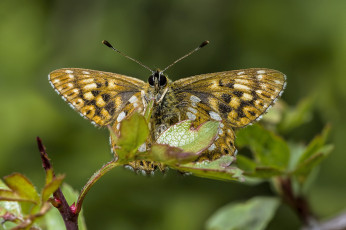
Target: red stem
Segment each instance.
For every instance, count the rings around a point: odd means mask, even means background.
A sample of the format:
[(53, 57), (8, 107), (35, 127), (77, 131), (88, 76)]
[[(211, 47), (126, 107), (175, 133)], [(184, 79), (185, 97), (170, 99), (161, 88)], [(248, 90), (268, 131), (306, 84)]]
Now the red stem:
[[(78, 230), (78, 214), (80, 213), (75, 213), (74, 210), (74, 205), (73, 207), (68, 204), (60, 188), (58, 190), (53, 193), (54, 201), (52, 202), (53, 206), (57, 208), (59, 211), (64, 221), (66, 229), (69, 230)], [(45, 148), (43, 144), (42, 145), (42, 140), (38, 137), (37, 136), (37, 141), (39, 150), (40, 152), (42, 163), (43, 168), (44, 168), (46, 172), (48, 169), (52, 168), (52, 166)]]

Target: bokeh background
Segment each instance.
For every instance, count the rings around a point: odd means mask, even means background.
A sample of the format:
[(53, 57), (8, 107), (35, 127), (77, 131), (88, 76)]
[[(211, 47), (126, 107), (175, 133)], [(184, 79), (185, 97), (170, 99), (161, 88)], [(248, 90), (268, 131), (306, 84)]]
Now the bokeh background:
[[(44, 176), (35, 140), (36, 136), (40, 136), (47, 148), (56, 171), (66, 175), (66, 182), (79, 190), (93, 173), (111, 158), (107, 130), (95, 128), (71, 109), (54, 91), (48, 83), (47, 76), (50, 71), (64, 67), (81, 67), (120, 73), (146, 80), (150, 73), (145, 69), (115, 53), (100, 43), (105, 38), (119, 49), (153, 68), (164, 67), (205, 40), (210, 40), (210, 45), (170, 69), (167, 74), (173, 79), (210, 72), (255, 67), (265, 67), (279, 70), (288, 76), (288, 86), (282, 98), (289, 106), (294, 106), (301, 100), (312, 95), (316, 98), (312, 117), (310, 122), (289, 134), (290, 138), (303, 143), (312, 139), (327, 122), (332, 124), (330, 142), (335, 144), (335, 150), (322, 165), (317, 179), (308, 196), (317, 215), (324, 217), (335, 215), (346, 208), (346, 156), (345, 151), (346, 115), (346, 1), (301, 0), (283, 1), (268, 0), (258, 1), (177, 0), (173, 1), (151, 0), (144, 1), (78, 0), (33, 0), (29, 1), (0, 0), (0, 177), (16, 171), (27, 175), (38, 187), (43, 184)], [(189, 176), (184, 177), (173, 171), (164, 176), (158, 174), (150, 178), (137, 175), (122, 168), (116, 168), (96, 184), (87, 197), (84, 206), (84, 212), (89, 229), (202, 229), (206, 220), (212, 213), (223, 205), (236, 200), (245, 200), (256, 195), (272, 195), (271, 188), (266, 184), (251, 187), (240, 183), (228, 183)], [(300, 225), (297, 218), (287, 207), (283, 206), (270, 224), (268, 229), (295, 229)]]

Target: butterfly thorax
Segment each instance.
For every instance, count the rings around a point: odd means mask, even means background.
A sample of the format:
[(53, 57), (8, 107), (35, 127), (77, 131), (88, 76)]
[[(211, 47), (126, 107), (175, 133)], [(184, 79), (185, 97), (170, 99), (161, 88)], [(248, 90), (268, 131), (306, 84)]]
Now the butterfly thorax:
[(148, 103), (152, 100), (154, 100), (154, 104), (152, 113), (150, 121), (150, 126), (152, 131), (152, 139), (156, 140), (160, 134), (170, 126), (178, 122), (180, 117), (179, 112), (175, 107), (176, 103), (176, 98), (174, 93), (170, 87), (171, 81), (164, 75), (158, 70), (150, 76), (148, 80), (149, 86), (146, 90), (144, 94), (145, 101)]

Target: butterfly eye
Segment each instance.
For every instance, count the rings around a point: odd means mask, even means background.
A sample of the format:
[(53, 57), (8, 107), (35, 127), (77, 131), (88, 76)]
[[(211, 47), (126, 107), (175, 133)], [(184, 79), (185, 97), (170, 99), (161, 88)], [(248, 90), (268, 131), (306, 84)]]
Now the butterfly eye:
[(148, 82), (150, 86), (154, 86), (154, 75), (152, 75), (148, 78)]
[(159, 79), (159, 85), (161, 86), (165, 86), (167, 82), (167, 80), (166, 76), (162, 75), (161, 75)]

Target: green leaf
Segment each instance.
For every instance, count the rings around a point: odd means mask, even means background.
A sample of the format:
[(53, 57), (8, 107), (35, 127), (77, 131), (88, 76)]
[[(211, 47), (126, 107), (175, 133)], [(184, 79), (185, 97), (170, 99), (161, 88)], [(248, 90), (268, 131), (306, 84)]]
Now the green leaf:
[(32, 200), (27, 198), (24, 198), (20, 196), (16, 193), (10, 190), (2, 189), (0, 189), (0, 201), (23, 201), (35, 203), (36, 202)]
[(236, 144), (241, 148), (247, 146), (250, 148), (254, 156), (257, 166), (267, 166), (281, 170), (286, 170), (289, 160), (289, 148), (285, 141), (281, 138), (273, 133), (265, 129), (261, 126), (257, 124), (238, 130), (237, 135)]
[(317, 150), (314, 154), (310, 154), (310, 157), (306, 159), (298, 165), (296, 169), (293, 173), (301, 184), (305, 182), (308, 177), (310, 173), (315, 167), (319, 165), (321, 161), (327, 157), (333, 149), (335, 147), (332, 145), (327, 145)]
[[(17, 226), (20, 222), (19, 220), (24, 218), (23, 217), (21, 214), (21, 209), (19, 203), (17, 202), (0, 201), (0, 223), (1, 221), (0, 229), (12, 229)], [(4, 218), (5, 216), (10, 217), (12, 217), (12, 221), (11, 219)], [(4, 219), (6, 219), (9, 221), (4, 222)]]
[(219, 121), (209, 121), (204, 123), (195, 129), (191, 128), (192, 120), (185, 120), (174, 125), (170, 127), (165, 131), (161, 134), (157, 140), (157, 143), (162, 144), (167, 144), (171, 146), (178, 147), (182, 149), (186, 152), (200, 153), (204, 150), (210, 146), (216, 137), (219, 126)]
[(25, 200), (30, 201), (36, 204), (40, 203), (40, 198), (33, 184), (23, 175), (19, 173), (14, 173), (12, 174), (4, 177), (4, 182), (12, 191), (14, 193), (22, 199)]
[(244, 170), (244, 175), (250, 177), (267, 179), (270, 178), (274, 176), (278, 176), (286, 173), (285, 172), (285, 171), (275, 167), (271, 166), (257, 166), (256, 162), (255, 162), (245, 156), (239, 155), (237, 157), (237, 165), (240, 169)]
[(234, 167), (230, 167), (231, 163), (236, 159), (232, 156), (226, 155), (218, 159), (213, 161), (194, 162), (190, 163), (173, 166), (175, 169), (186, 172), (191, 173), (196, 176), (207, 178), (227, 181), (230, 180), (244, 181), (244, 178), (242, 174), (243, 171), (238, 168)]
[(145, 154), (137, 154), (140, 156), (146, 155), (147, 159), (156, 161), (171, 165), (178, 163), (183, 163), (190, 162), (198, 157), (200, 153), (211, 145), (215, 138), (219, 127), (219, 122), (210, 121), (204, 123), (195, 129), (191, 127), (192, 122), (189, 120), (185, 120), (174, 125), (170, 127), (161, 134), (157, 140), (157, 144), (153, 144), (151, 150)]
[(42, 198), (42, 203), (46, 202), (49, 198), (60, 186), (65, 176), (63, 175), (59, 175), (55, 177), (54, 177), (50, 183), (46, 184), (42, 191), (42, 195), (41, 200)]
[[(5, 214), (7, 212), (14, 214), (16, 216), (21, 216), (21, 208), (18, 202), (6, 201), (6, 199), (1, 199), (1, 194), (0, 197), (0, 216)], [(0, 180), (0, 190), (3, 191), (10, 191), (7, 189), (9, 189), (1, 179)]]
[(124, 160), (127, 162), (132, 159), (134, 154), (137, 150), (139, 146), (145, 142), (149, 134), (149, 131), (147, 123), (144, 117), (138, 113), (134, 113), (134, 114), (127, 118), (122, 121), (120, 127), (120, 137), (118, 138), (117, 145), (120, 149), (117, 149), (117, 154), (120, 162)]
[(302, 184), (307, 181), (310, 174), (315, 167), (319, 165), (321, 161), (327, 157), (333, 149), (333, 145), (324, 145), (327, 139), (330, 131), (330, 127), (328, 124), (323, 130), (321, 134), (316, 136), (309, 144), (301, 154), (299, 159), (296, 163), (293, 168), (292, 173), (296, 178), (300, 184)]
[(193, 160), (197, 157), (198, 157), (198, 154), (191, 152), (184, 152), (184, 150), (180, 148), (167, 145), (159, 144), (153, 144), (150, 150), (147, 154), (147, 158), (154, 161), (161, 162), (168, 165), (172, 165), (178, 163), (182, 163), (189, 162)]
[(281, 131), (287, 132), (311, 120), (312, 116), (312, 110), (314, 102), (314, 98), (309, 97), (311, 98), (306, 98), (300, 101), (298, 105), (294, 108), (290, 108), (286, 109), (284, 115), (283, 113), (283, 118), (278, 128)]
[(209, 230), (260, 230), (265, 229), (267, 225), (270, 221), (274, 215), (280, 203), (279, 199), (275, 198), (267, 197), (255, 197), (243, 203), (232, 203), (225, 206), (220, 209), (209, 218), (206, 225), (206, 229)]
[(236, 159), (236, 163), (238, 167), (246, 172), (253, 172), (255, 169), (257, 165), (253, 160), (245, 156), (241, 155), (237, 155)]
[(46, 185), (50, 183), (52, 182), (50, 181), (52, 181), (54, 177), (54, 173), (53, 168), (50, 168), (46, 170), (46, 174), (45, 183)]
[(298, 162), (298, 164), (300, 164), (308, 159), (318, 151), (319, 151), (320, 148), (322, 148), (326, 141), (329, 135), (330, 131), (330, 127), (328, 124), (323, 130), (321, 134), (316, 136), (309, 144), (302, 155), (301, 156)]

